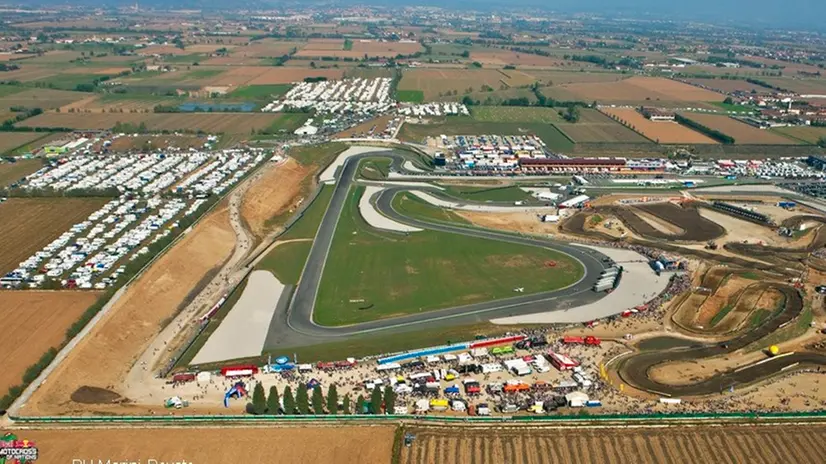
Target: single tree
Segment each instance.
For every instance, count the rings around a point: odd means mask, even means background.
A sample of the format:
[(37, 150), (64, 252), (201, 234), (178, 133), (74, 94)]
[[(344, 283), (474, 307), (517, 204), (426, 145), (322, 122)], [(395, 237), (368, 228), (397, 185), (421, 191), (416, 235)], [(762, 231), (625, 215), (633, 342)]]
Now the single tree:
[(317, 386), (313, 389), (312, 396), (312, 406), (314, 414), (319, 415), (324, 415), (324, 399), (321, 390), (321, 386)]
[(345, 395), (342, 402), (342, 414), (347, 415), (353, 414), (352, 413), (351, 408), (350, 399), (349, 395)]
[(364, 396), (360, 395), (357, 398), (356, 404), (356, 408), (354, 412), (354, 414), (364, 414), (365, 404)]
[(371, 395), (370, 410), (371, 414), (381, 414), (382, 410), (382, 399), (383, 399), (381, 387), (376, 385)]
[(826, 137), (820, 137), (820, 139), (818, 141), (818, 146), (824, 148), (826, 148)]
[(281, 414), (280, 407), (280, 402), (277, 387), (274, 385), (270, 387), (269, 394), (267, 398), (267, 413), (271, 415), (277, 415)]
[(259, 381), (254, 388), (252, 399), (252, 409), (253, 413), (257, 415), (264, 414), (266, 410), (266, 400), (265, 391), (263, 386)]
[(309, 413), (309, 401), (308, 390), (306, 384), (302, 382), (297, 389), (296, 396), (296, 406), (299, 414), (305, 415)]
[(384, 409), (387, 414), (393, 414), (395, 409), (395, 400), (396, 396), (394, 391), (392, 387), (388, 385), (385, 387), (384, 396)]
[(296, 406), (294, 397), (290, 386), (286, 386), (283, 395), (284, 399), (283, 400), (283, 406), (284, 414), (291, 415), (295, 414)]
[(337, 390), (335, 384), (331, 384), (328, 390), (327, 399), (327, 410), (330, 415), (338, 415), (338, 399)]

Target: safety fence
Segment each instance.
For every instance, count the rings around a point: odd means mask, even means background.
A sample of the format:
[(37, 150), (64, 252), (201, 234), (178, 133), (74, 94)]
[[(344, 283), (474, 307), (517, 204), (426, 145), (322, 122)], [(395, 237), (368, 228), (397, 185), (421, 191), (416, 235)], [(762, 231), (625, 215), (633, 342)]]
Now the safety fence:
[(462, 417), (423, 415), (281, 415), (168, 415), (146, 416), (72, 416), (10, 417), (13, 421), (23, 424), (68, 423), (155, 423), (159, 424), (222, 423), (226, 422), (245, 423), (270, 422), (291, 423), (299, 422), (303, 423), (312, 422), (324, 423), (353, 421), (362, 422), (390, 422), (413, 421), (456, 423), (559, 423), (574, 422), (578, 423), (672, 421), (726, 421), (745, 420), (749, 421), (766, 420), (826, 420), (826, 411), (815, 412), (742, 412), (720, 413), (671, 413), (649, 414), (613, 414), (510, 416), (466, 416)]

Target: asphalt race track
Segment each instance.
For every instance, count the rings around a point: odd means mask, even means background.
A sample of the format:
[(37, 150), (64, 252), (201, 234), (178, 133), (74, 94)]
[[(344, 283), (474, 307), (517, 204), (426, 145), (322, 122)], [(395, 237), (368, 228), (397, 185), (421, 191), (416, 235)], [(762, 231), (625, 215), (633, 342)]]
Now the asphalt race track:
[[(664, 363), (699, 359), (728, 354), (745, 347), (767, 336), (786, 324), (792, 322), (801, 312), (803, 308), (802, 298), (798, 290), (790, 286), (778, 284), (771, 284), (785, 295), (786, 301), (784, 311), (752, 331), (723, 343), (699, 344), (669, 337), (648, 340), (644, 342), (652, 348), (619, 361), (618, 372), (623, 381), (636, 388), (660, 395), (673, 397), (686, 396), (699, 396), (723, 393), (733, 387), (744, 386), (779, 373), (785, 368), (798, 364), (802, 366), (817, 366), (826, 365), (826, 356), (817, 353), (803, 352), (777, 357), (758, 364), (721, 373), (697, 383), (682, 385), (669, 385), (660, 383), (649, 378), (648, 373), (653, 367)], [(666, 349), (655, 349), (653, 345), (672, 345)]]
[(354, 182), (359, 162), (362, 158), (381, 156), (392, 158), (394, 169), (401, 169), (404, 157), (392, 151), (355, 155), (349, 158), (341, 168), (332, 198), (318, 230), (299, 283), (288, 308), (276, 311), (264, 349), (308, 345), (332, 339), (374, 332), (386, 333), (487, 321), (493, 318), (548, 311), (550, 305), (564, 302), (566, 308), (588, 304), (601, 298), (605, 294), (596, 294), (591, 289), (605, 265), (603, 261), (605, 255), (593, 250), (553, 240), (545, 240), (413, 220), (394, 211), (391, 205), (392, 195), (412, 188), (393, 186), (379, 194), (376, 207), (383, 214), (397, 221), (421, 228), (553, 249), (570, 255), (582, 263), (586, 273), (578, 283), (563, 289), (487, 302), (448, 308), (418, 314), (340, 327), (324, 327), (313, 322), (313, 311), (318, 290), (339, 217), (344, 207), (349, 189)]

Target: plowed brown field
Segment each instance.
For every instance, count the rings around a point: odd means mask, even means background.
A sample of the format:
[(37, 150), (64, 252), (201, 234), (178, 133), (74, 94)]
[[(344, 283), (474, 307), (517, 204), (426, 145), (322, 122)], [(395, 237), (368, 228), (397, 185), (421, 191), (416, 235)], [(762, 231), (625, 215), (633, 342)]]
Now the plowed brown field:
[(648, 138), (659, 143), (666, 144), (716, 144), (716, 141), (700, 133), (674, 122), (665, 121), (657, 122), (652, 121), (646, 118), (635, 109), (627, 108), (604, 108), (603, 111), (608, 114), (615, 116), (627, 126), (633, 129)]
[(437, 99), (440, 93), (456, 90), (459, 95), (465, 94), (466, 89), (471, 88), (475, 91), (479, 91), (484, 84), (498, 91), (501, 86), (514, 87), (531, 84), (536, 81), (533, 76), (518, 70), (509, 70), (501, 71), (489, 69), (434, 69), (414, 68), (404, 73), (399, 85), (399, 90), (422, 90), (426, 99)]
[(61, 113), (45, 113), (17, 124), (24, 127), (62, 127), (74, 129), (110, 129), (118, 122), (138, 125), (143, 122), (149, 130), (199, 130), (209, 133), (249, 134), (251, 129), (263, 129), (272, 125), (280, 118), (285, 117), (284, 114), (238, 113), (197, 113), (151, 114), (128, 113), (111, 114), (107, 113), (77, 113), (73, 114)]
[(683, 116), (705, 126), (723, 133), (734, 138), (736, 144), (767, 144), (794, 145), (796, 142), (788, 138), (767, 130), (762, 130), (736, 120), (728, 116), (722, 115), (695, 113), (682, 113)]
[(82, 221), (109, 200), (102, 198), (12, 198), (0, 205), (0, 275), (13, 269), (21, 262), (62, 234), (74, 224)]
[(645, 464), (702, 462), (715, 463), (798, 463), (821, 462), (826, 449), (826, 443), (822, 438), (826, 432), (826, 425), (749, 426), (642, 428), (568, 428), (526, 429), (518, 427), (509, 427), (493, 429), (471, 429), (459, 427), (410, 430), (417, 436), (411, 447), (402, 448), (401, 464), (476, 464), (499, 463), (517, 464), (558, 463), (628, 463)]
[(572, 84), (564, 86), (567, 90), (579, 95), (585, 101), (597, 101), (614, 102), (633, 101), (643, 105), (647, 101), (654, 102), (658, 100), (663, 101), (706, 102), (723, 101), (725, 97), (719, 93), (706, 90), (687, 84), (664, 78), (635, 76), (618, 82), (603, 83)]
[(0, 353), (0, 395), (4, 395), (10, 386), (21, 383), (22, 375), (28, 367), (36, 362), (50, 348), (57, 347), (64, 341), (66, 329), (79, 319), (80, 315), (98, 298), (101, 292), (85, 291), (0, 291), (0, 320), (3, 326), (3, 348)]
[(296, 464), (307, 463), (366, 464), (387, 464), (392, 454), (394, 426), (303, 426), (276, 428), (191, 428), (135, 429), (37, 430), (15, 431), (20, 439), (27, 439), (35, 443), (39, 452), (38, 462), (45, 464), (58, 463), (72, 463), (74, 459), (85, 459), (85, 463), (128, 462), (151, 463), (150, 459), (165, 463), (184, 462), (195, 464), (241, 463), (273, 463)]
[(340, 79), (343, 75), (343, 69), (318, 69), (294, 67), (239, 66), (222, 73), (209, 81), (210, 85), (225, 85), (232, 86), (255, 85), (286, 84), (302, 81), (308, 77), (325, 77), (329, 79)]

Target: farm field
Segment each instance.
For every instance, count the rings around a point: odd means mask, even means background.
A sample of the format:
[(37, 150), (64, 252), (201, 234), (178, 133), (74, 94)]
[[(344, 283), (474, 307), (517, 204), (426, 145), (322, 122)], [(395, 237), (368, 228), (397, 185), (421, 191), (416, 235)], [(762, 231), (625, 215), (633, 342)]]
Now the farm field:
[(422, 90), (426, 101), (436, 100), (450, 92), (456, 91), (458, 98), (467, 93), (467, 89), (479, 90), (485, 85), (497, 90), (503, 87), (507, 88), (531, 85), (535, 80), (533, 76), (518, 70), (509, 70), (503, 71), (488, 69), (434, 69), (414, 68), (404, 72), (398, 86), (398, 90)]
[(563, 120), (555, 123), (556, 127), (576, 142), (590, 142), (629, 143), (650, 143), (650, 141), (644, 137), (601, 113), (597, 110), (588, 108), (580, 108), (580, 118), (578, 122), (574, 123), (568, 123)]
[(176, 106), (187, 101), (180, 97), (134, 94), (112, 94), (98, 95), (92, 94), (85, 98), (70, 103), (59, 108), (62, 113), (81, 112), (110, 112), (117, 113), (144, 112), (152, 112), (154, 107), (158, 105)]
[(635, 76), (618, 82), (571, 84), (565, 85), (564, 89), (578, 96), (585, 101), (612, 102), (635, 102), (640, 105), (650, 100), (652, 105), (658, 105), (660, 101), (665, 102), (708, 102), (724, 100), (724, 95), (665, 78)]
[(194, 135), (144, 135), (142, 136), (130, 136), (114, 138), (108, 149), (111, 153), (126, 152), (136, 150), (145, 152), (149, 152), (158, 147), (162, 147), (166, 149), (175, 148), (183, 149), (196, 148), (202, 148), (207, 141), (206, 137)]
[(209, 80), (209, 85), (226, 86), (239, 86), (286, 84), (302, 81), (308, 77), (325, 77), (332, 80), (341, 78), (343, 74), (343, 69), (318, 69), (294, 67), (239, 66), (231, 68), (220, 75)]
[(805, 79), (783, 78), (767, 78), (762, 79), (771, 84), (781, 88), (787, 89), (802, 95), (807, 95), (811, 94), (816, 95), (826, 95), (826, 80), (822, 79)]
[(774, 133), (768, 130), (762, 130), (736, 120), (728, 116), (720, 115), (697, 113), (683, 113), (682, 115), (689, 119), (730, 136), (734, 138), (736, 144), (766, 144), (789, 145), (795, 144), (795, 141), (786, 137)]
[[(184, 427), (171, 430), (166, 428), (66, 430), (17, 431), (18, 438), (33, 441), (39, 448), (41, 460), (46, 463), (71, 462), (80, 455), (92, 462), (106, 462), (114, 457), (135, 462), (179, 462), (183, 460), (190, 463), (257, 462), (270, 462), (275, 452), (278, 456), (278, 462), (289, 463), (314, 462), (332, 462), (344, 464), (386, 464), (391, 457), (395, 427), (391, 426), (335, 426), (270, 427), (266, 428), (250, 427), (190, 428)], [(275, 451), (262, 443), (274, 444), (279, 448)]]
[(293, 56), (306, 58), (327, 57), (350, 58), (362, 58), (366, 55), (370, 57), (395, 57), (400, 54), (406, 56), (423, 50), (418, 42), (403, 43), (399, 42), (390, 42), (355, 39), (351, 40), (351, 49), (345, 49), (345, 41), (341, 39), (312, 39)]
[(547, 57), (535, 54), (516, 52), (508, 50), (492, 49), (473, 50), (470, 55), (470, 60), (478, 62), (486, 66), (503, 66), (507, 65), (522, 66), (547, 67), (559, 67), (563, 66), (567, 63), (565, 60), (553, 57)]
[(502, 106), (476, 106), (471, 108), (471, 115), (474, 120), (485, 122), (526, 122), (545, 123), (549, 124), (563, 121), (556, 109), (543, 107), (524, 107)]
[(822, 424), (809, 425), (757, 426), (736, 425), (717, 427), (712, 426), (645, 428), (552, 428), (527, 430), (519, 426), (477, 429), (450, 427), (412, 428), (408, 431), (417, 436), (411, 447), (402, 447), (400, 463), (405, 464), (456, 464), (506, 462), (510, 464), (527, 464), (567, 462), (636, 463), (688, 462), (701, 460), (707, 462), (815, 462), (826, 450), (826, 446), (820, 438), (826, 431)]
[(6, 161), (0, 162), (0, 187), (4, 187), (20, 179), (25, 176), (34, 172), (43, 166), (42, 161), (35, 159), (31, 159), (29, 160), (19, 160), (14, 163), (4, 162)]
[[(3, 82), (17, 81), (22, 82), (27, 82), (34, 81), (57, 75), (59, 73), (59, 69), (45, 66), (34, 66), (29, 64), (29, 65), (20, 67), (20, 69), (11, 71), (3, 72), (0, 78)], [(30, 60), (26, 60), (27, 63)]]
[(826, 137), (826, 127), (796, 126), (798, 127), (782, 127), (771, 129), (771, 131), (798, 140), (811, 144), (817, 144), (822, 137)]
[(615, 116), (621, 121), (625, 121), (628, 125), (641, 134), (649, 139), (662, 144), (687, 144), (691, 143), (700, 144), (717, 144), (716, 141), (700, 133), (674, 122), (654, 122), (646, 118), (635, 109), (625, 108), (603, 108), (604, 113)]
[[(45, 137), (47, 134), (40, 132), (4, 132), (0, 138), (0, 154), (2, 154)], [(0, 185), (4, 185), (4, 177), (2, 173), (6, 164), (0, 166)], [(41, 163), (37, 162), (38, 168)], [(15, 178), (10, 180), (17, 180)]]
[(57, 127), (75, 129), (111, 129), (117, 122), (137, 125), (144, 123), (149, 130), (182, 130), (201, 131), (209, 133), (249, 134), (251, 130), (265, 130), (269, 132), (285, 129), (291, 132), (302, 125), (307, 116), (302, 114), (248, 113), (157, 113), (120, 113), (116, 114), (104, 113), (47, 113), (22, 121), (19, 126), (40, 128)]
[[(565, 255), (549, 250), (432, 231), (417, 232), (405, 237), (379, 232), (368, 227), (359, 214), (357, 205), (364, 188), (357, 188), (350, 192), (339, 222), (321, 281), (314, 314), (315, 322), (322, 325), (345, 325), (454, 306), (510, 297), (515, 286), (524, 286), (526, 294), (566, 287), (577, 281), (582, 275), (581, 266)], [(557, 261), (557, 265), (551, 269), (545, 265), (549, 261)]]
[(38, 361), (42, 355), (51, 348), (56, 348), (64, 341), (66, 330), (79, 319), (81, 314), (99, 297), (100, 292), (88, 291), (0, 291), (0, 318), (3, 322), (4, 336), (4, 348), (0, 353), (0, 364), (3, 368), (0, 372), (0, 396), (5, 395), (10, 386), (21, 384), (23, 374), (28, 367)]
[(74, 224), (82, 221), (109, 200), (105, 198), (12, 198), (0, 205), (0, 274), (4, 274), (14, 269), (18, 264), (62, 234)]
[(750, 92), (753, 90), (758, 93), (765, 93), (771, 90), (762, 86), (750, 83), (743, 79), (723, 79), (701, 78), (693, 78), (691, 79), (687, 79), (690, 83), (721, 92), (731, 93), (739, 91), (742, 92)]
[(533, 134), (541, 138), (547, 145), (548, 149), (560, 152), (570, 152), (574, 145), (568, 138), (553, 125), (541, 123), (484, 122), (479, 122), (467, 117), (452, 117), (442, 122), (426, 124), (419, 124), (405, 123), (399, 132), (398, 138), (408, 141), (420, 142), (427, 137), (436, 137), (442, 135), (520, 135)]
[(0, 98), (0, 110), (6, 110), (12, 107), (19, 106), (29, 108), (40, 108), (44, 110), (58, 108), (73, 102), (88, 98), (94, 95), (89, 93), (50, 89), (26, 89)]
[[(629, 77), (621, 73), (611, 72), (589, 71), (585, 72), (574, 71), (540, 70), (532, 69), (525, 71), (532, 76), (543, 85), (560, 86), (565, 84), (584, 83), (617, 82)], [(543, 88), (543, 93), (547, 90)]]

